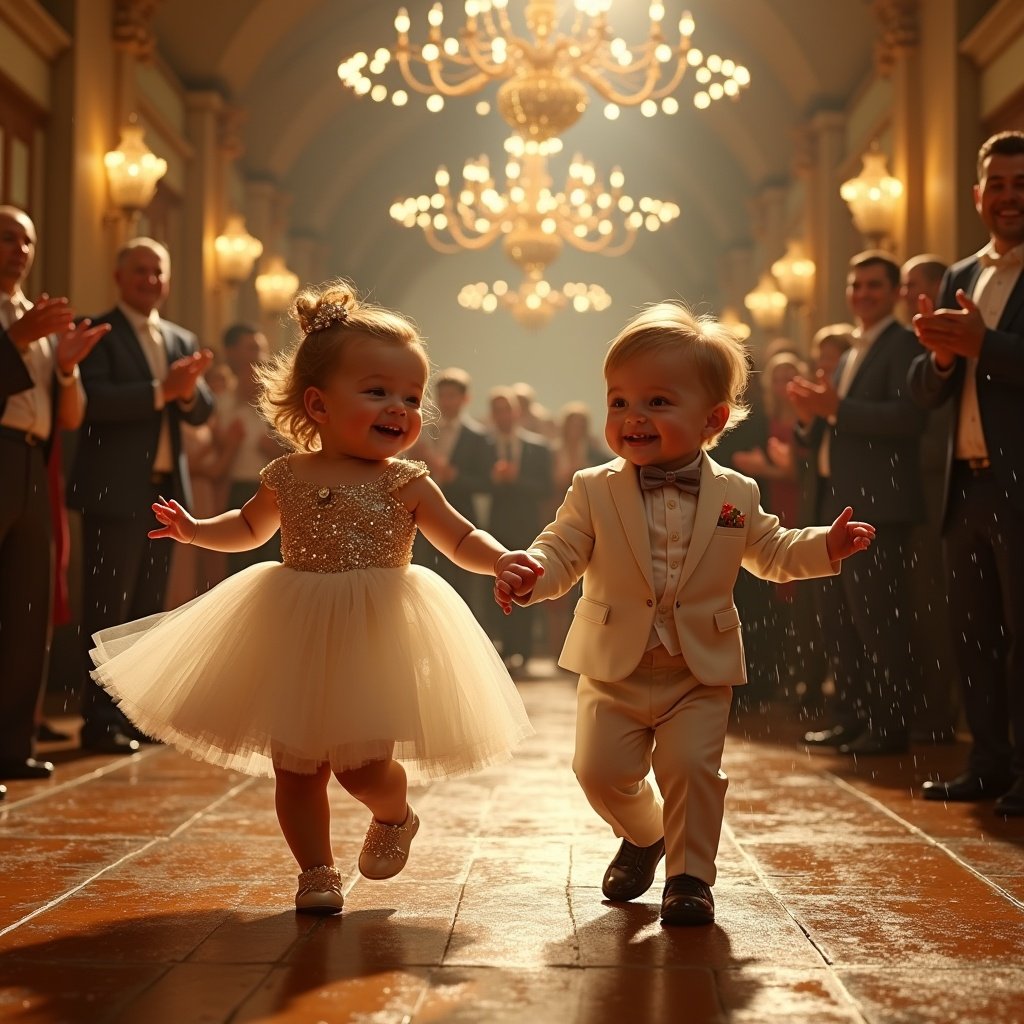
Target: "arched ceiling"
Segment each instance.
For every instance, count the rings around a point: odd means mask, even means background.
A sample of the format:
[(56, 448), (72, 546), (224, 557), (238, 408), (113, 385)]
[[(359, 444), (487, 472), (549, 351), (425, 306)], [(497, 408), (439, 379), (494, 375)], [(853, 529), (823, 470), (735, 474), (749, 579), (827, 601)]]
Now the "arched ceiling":
[[(206, 0), (175, 0), (158, 8), (153, 25), (161, 55), (186, 85), (219, 86), (230, 101), (246, 110), (244, 170), (249, 176), (273, 179), (293, 197), (290, 213), (293, 230), (317, 233), (329, 246), (331, 270), (372, 280), (380, 274), (418, 275), (438, 257), (416, 232), (403, 231), (389, 220), (390, 201), (430, 190), (437, 165), (459, 168), (465, 159), (486, 151), (497, 166), (506, 129), (496, 115), (477, 117), (472, 100), (451, 101), (440, 115), (429, 115), (416, 100), (403, 110), (355, 97), (336, 80), (337, 63), (352, 53), (394, 43), (393, 16), (402, 0), (237, 0), (215, 5)], [(696, 19), (695, 46), (733, 58), (751, 68), (752, 85), (736, 102), (723, 101), (702, 112), (690, 104), (691, 88), (684, 82), (679, 115), (648, 120), (627, 109), (616, 123), (607, 122), (595, 107), (565, 136), (566, 152), (552, 163), (556, 182), (563, 176), (565, 159), (578, 149), (604, 172), (621, 163), (630, 193), (674, 200), (682, 209), (681, 219), (654, 237), (642, 238), (628, 258), (657, 282), (701, 295), (714, 294), (718, 258), (730, 247), (750, 241), (749, 202), (764, 183), (786, 179), (791, 172), (794, 128), (815, 108), (843, 106), (870, 73), (876, 24), (866, 0), (666, 0), (668, 26), (688, 6)], [(609, 15), (616, 32), (635, 42), (645, 33), (647, 2), (616, 0)], [(413, 20), (412, 38), (422, 37), (431, 0), (403, 0)], [(500, 253), (464, 257), (475, 267), (502, 268)], [(462, 2), (444, 0), (448, 27), (462, 21)], [(592, 279), (611, 276), (594, 256)]]

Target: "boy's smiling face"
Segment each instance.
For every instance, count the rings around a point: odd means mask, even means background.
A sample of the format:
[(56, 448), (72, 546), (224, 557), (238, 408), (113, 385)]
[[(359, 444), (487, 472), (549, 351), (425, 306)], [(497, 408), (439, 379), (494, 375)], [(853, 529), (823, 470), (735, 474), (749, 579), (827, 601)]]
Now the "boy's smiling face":
[(730, 407), (725, 403), (712, 401), (698, 376), (694, 360), (684, 352), (670, 347), (642, 351), (607, 371), (607, 399), (606, 440), (612, 451), (635, 465), (680, 468), (695, 459), (706, 441), (720, 433), (728, 421)]

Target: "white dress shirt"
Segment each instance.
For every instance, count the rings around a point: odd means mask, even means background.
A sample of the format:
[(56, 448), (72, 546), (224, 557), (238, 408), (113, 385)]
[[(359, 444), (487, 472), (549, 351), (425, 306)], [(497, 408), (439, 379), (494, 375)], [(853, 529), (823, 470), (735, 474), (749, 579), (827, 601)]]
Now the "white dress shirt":
[[(649, 534), (652, 562), (654, 591), (659, 597), (646, 651), (661, 645), (672, 655), (682, 654), (674, 614), (675, 596), (692, 535), (698, 498), (671, 485), (642, 491)], [(696, 459), (683, 469), (690, 470), (700, 465), (704, 453), (700, 453)]]
[[(117, 306), (133, 328), (151, 371), (154, 394), (154, 408), (162, 411), (165, 405), (161, 386), (168, 374), (168, 360), (165, 340), (159, 328), (159, 314), (155, 309), (147, 316), (120, 302)], [(166, 414), (162, 418), (156, 453), (152, 469), (154, 473), (172, 473), (174, 464), (174, 459), (168, 420)]]
[[(836, 390), (841, 400), (848, 394), (856, 375), (866, 356), (878, 338), (895, 320), (894, 316), (890, 315), (868, 328), (856, 327), (851, 335), (851, 347), (848, 352), (840, 377), (836, 384)], [(818, 453), (818, 472), (821, 477), (830, 477), (831, 473), (830, 452), (831, 431), (826, 429)]]
[[(52, 417), (52, 380), (55, 369), (55, 345), (49, 337), (32, 341), (21, 355), (33, 384), (31, 388), (9, 396), (2, 416), (0, 425), (30, 434), (44, 440), (48, 439), (53, 428)], [(19, 289), (11, 295), (0, 292), (0, 326), (5, 330), (31, 308), (32, 304)], [(61, 384), (73, 384), (82, 393), (79, 371), (77, 365), (69, 377), (60, 376)]]

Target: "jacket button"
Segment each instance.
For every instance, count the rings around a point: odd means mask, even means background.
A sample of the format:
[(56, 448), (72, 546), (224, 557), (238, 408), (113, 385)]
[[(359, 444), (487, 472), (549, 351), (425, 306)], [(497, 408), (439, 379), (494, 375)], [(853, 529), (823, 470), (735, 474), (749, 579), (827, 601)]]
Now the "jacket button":
[(649, 599), (645, 602), (648, 607), (653, 607), (653, 600)]
[(679, 604), (681, 603), (677, 601), (675, 604), (675, 607), (678, 608), (682, 605)]

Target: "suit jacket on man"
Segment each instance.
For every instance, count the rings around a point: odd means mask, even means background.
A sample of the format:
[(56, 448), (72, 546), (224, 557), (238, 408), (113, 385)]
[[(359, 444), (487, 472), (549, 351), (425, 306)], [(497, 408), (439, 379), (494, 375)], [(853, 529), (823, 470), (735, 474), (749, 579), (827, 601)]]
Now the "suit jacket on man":
[(457, 439), (448, 461), (458, 471), (455, 479), (443, 486), (442, 490), (449, 503), (461, 514), (472, 521), (477, 520), (473, 500), (476, 494), (485, 493), (490, 489), (490, 470), (493, 463), (493, 456), (487, 435), (483, 427), (466, 419), (462, 419)]
[[(976, 378), (978, 405), (992, 469), (1012, 508), (1024, 513), (1024, 447), (1021, 443), (1024, 394), (1024, 276), (1022, 272), (1008, 299), (997, 328), (986, 330), (978, 361)], [(947, 450), (945, 501), (943, 520), (945, 524), (960, 405), (967, 360), (958, 356), (951, 376), (942, 376), (936, 371), (929, 352), (919, 351), (909, 373), (910, 391), (915, 401), (925, 408), (934, 408), (953, 398), (956, 412), (951, 421)], [(937, 308), (957, 309), (956, 290), (962, 289), (971, 296), (982, 267), (976, 254), (951, 266), (944, 275)]]
[[(531, 541), (549, 513), (541, 513), (542, 503), (551, 493), (553, 485), (551, 454), (549, 446), (541, 436), (525, 430), (517, 430), (520, 443), (519, 472), (515, 481), (490, 483), (492, 499), (489, 527), (494, 536), (507, 546), (519, 548)], [(496, 448), (492, 441), (489, 458), (492, 467), (496, 458)]]
[[(173, 457), (173, 494), (165, 494), (190, 507), (192, 500), (189, 476), (181, 439), (180, 423), (203, 424), (213, 409), (212, 396), (204, 381), (198, 383), (193, 402), (184, 410), (179, 402), (169, 402), (162, 411), (155, 409), (152, 371), (131, 323), (117, 307), (93, 321), (97, 324), (111, 323), (111, 330), (79, 365), (88, 403), (79, 438), (67, 494), (67, 506), (89, 514), (116, 517), (132, 516), (152, 501), (152, 469), (163, 416), (168, 416)], [(158, 324), (165, 341), (168, 365), (199, 350), (195, 335), (162, 318)]]
[[(924, 520), (924, 502), (920, 470), (920, 441), (928, 416), (909, 396), (906, 373), (921, 349), (913, 332), (895, 321), (881, 333), (861, 360), (845, 397), (841, 397), (834, 427), (818, 417), (808, 428), (797, 430), (797, 439), (811, 449), (812, 461), (826, 431), (831, 431), (829, 458), (832, 495), (826, 495), (820, 514), (833, 519), (847, 505), (853, 506), (858, 518), (877, 524), (913, 524)], [(842, 355), (834, 381), (840, 380), (851, 352)]]
[[(0, 330), (0, 418), (3, 414), (9, 398), (34, 386), (31, 376), (18, 349), (5, 330)], [(44, 453), (48, 459), (54, 442), (54, 438), (59, 428), (57, 415), (59, 392), (55, 364), (50, 384), (51, 418), (52, 428), (44, 449)]]
[[(563, 595), (582, 577), (584, 587), (558, 663), (567, 670), (610, 682), (627, 677), (640, 662), (648, 643), (660, 594), (654, 593), (652, 557), (645, 506), (635, 466), (620, 457), (604, 465), (578, 471), (554, 522), (539, 535), (530, 550), (546, 568), (525, 604)], [(761, 509), (755, 481), (704, 457), (692, 536), (672, 606), (683, 655), (691, 671), (702, 684), (733, 686), (746, 681), (739, 613), (733, 599), (733, 589), (741, 566), (758, 576), (777, 582), (837, 574), (839, 565), (828, 560), (825, 526), (790, 531)], [(719, 526), (724, 504), (732, 505), (744, 518), (741, 526)]]

